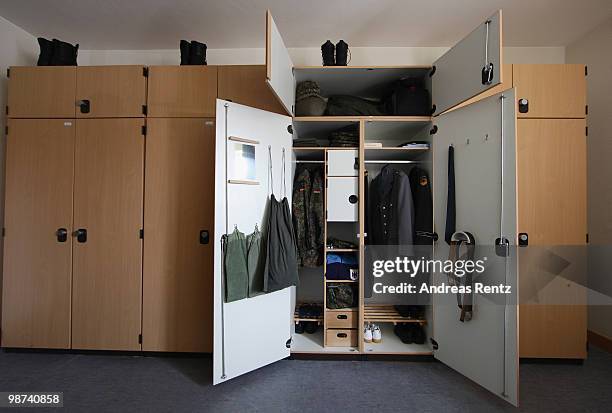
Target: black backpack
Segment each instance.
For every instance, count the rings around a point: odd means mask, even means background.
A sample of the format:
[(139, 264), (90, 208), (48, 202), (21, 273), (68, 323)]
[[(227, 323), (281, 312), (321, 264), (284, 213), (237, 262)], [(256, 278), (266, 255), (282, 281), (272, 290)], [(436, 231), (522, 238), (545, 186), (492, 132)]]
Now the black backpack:
[(413, 78), (404, 78), (393, 83), (391, 91), (385, 98), (385, 109), (390, 115), (399, 116), (430, 116), (432, 112), (431, 100), (429, 92), (425, 87), (423, 79)]

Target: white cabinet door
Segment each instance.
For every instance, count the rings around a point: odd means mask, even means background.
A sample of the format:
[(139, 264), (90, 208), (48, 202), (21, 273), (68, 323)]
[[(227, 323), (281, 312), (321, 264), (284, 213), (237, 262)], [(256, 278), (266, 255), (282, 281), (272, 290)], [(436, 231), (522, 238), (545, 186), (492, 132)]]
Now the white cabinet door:
[(326, 194), (327, 208), (327, 221), (332, 222), (356, 222), (358, 219), (358, 178), (348, 177), (330, 177), (327, 181), (327, 190)]
[(296, 84), (293, 72), (293, 64), (291, 58), (280, 33), (275, 23), (269, 10), (266, 12), (266, 75), (268, 85), (284, 107), (288, 114), (293, 115), (294, 111), (295, 94)]
[[(502, 82), (502, 14), (500, 10), (479, 26), (466, 37), (448, 51), (434, 63), (435, 72), (432, 77), (432, 102), (436, 107), (435, 114), (440, 114), (452, 107)], [(491, 65), (492, 69), (491, 77), (483, 81), (483, 71), (486, 59), (487, 66)]]
[[(217, 99), (215, 166), (215, 218), (214, 241), (214, 301), (213, 383), (218, 384), (287, 357), (290, 353), (289, 344), (293, 313), (292, 302), (295, 291), (294, 287), (232, 302), (225, 303), (223, 296), (223, 259), (221, 251), (221, 238), (236, 227), (246, 235), (252, 232), (257, 224), (265, 234), (264, 212), (272, 192), (280, 200), (284, 194), (285, 187), (290, 206), (292, 180), (291, 163), (292, 137), (287, 128), (292, 122), (289, 117)], [(269, 147), (271, 151), (273, 186), (268, 182), (269, 160)], [(241, 153), (247, 154), (244, 163), (236, 157)], [(254, 147), (254, 152), (242, 147), (243, 143)], [(283, 166), (283, 151), (286, 159)], [(212, 188), (202, 188), (204, 192)]]
[[(456, 231), (467, 231), (474, 235), (476, 243), (474, 260), (484, 260), (484, 274), (474, 274), (474, 283), (480, 282), (489, 285), (505, 284), (511, 287), (513, 295), (474, 293), (473, 298), (473, 318), (465, 323), (459, 320), (460, 312), (455, 294), (432, 294), (434, 317), (433, 330), (434, 356), (441, 361), (500, 397), (513, 404), (518, 405), (518, 347), (517, 288), (518, 270), (516, 250), (517, 231), (515, 91), (512, 89), (438, 117), (435, 123), (438, 127), (433, 146), (435, 163), (433, 173), (434, 215), (436, 232), (442, 235), (435, 245), (435, 259), (447, 260), (449, 256), (449, 249), (444, 239), (447, 203), (449, 146), (453, 147), (454, 155), (456, 213)], [(494, 246), (500, 234), (510, 242), (509, 257), (498, 257)], [(434, 285), (450, 284), (446, 274), (434, 273)]]
[(328, 168), (327, 175), (331, 177), (338, 176), (358, 176), (357, 160), (358, 154), (358, 150), (330, 150), (327, 151), (327, 162)]

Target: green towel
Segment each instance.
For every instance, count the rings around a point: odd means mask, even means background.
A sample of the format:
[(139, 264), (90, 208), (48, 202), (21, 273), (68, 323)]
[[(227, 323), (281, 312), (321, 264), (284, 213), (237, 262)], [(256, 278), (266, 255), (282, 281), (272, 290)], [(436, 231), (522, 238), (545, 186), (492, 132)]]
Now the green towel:
[[(248, 285), (248, 296), (252, 297), (263, 294), (263, 280), (265, 265), (265, 259), (266, 255), (261, 253), (262, 243), (262, 235), (257, 225), (254, 232), (246, 237), (247, 253)], [(265, 244), (263, 246), (265, 249)]]
[(227, 236), (226, 240), (225, 257), (225, 294), (226, 302), (233, 302), (247, 297), (248, 285), (247, 252), (245, 235), (235, 228), (233, 232)]

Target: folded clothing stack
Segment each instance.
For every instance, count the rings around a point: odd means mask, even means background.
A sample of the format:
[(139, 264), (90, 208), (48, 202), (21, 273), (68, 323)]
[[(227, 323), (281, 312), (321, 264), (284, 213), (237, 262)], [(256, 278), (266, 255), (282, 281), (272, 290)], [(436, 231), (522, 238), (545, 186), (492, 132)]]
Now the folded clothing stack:
[(357, 270), (358, 266), (357, 260), (354, 253), (328, 253), (326, 260), (326, 278), (329, 280), (357, 280), (358, 276)]
[(430, 148), (430, 144), (428, 142), (424, 141), (410, 141), (412, 142), (408, 142), (398, 145), (398, 146), (403, 148), (420, 149), (428, 149)]
[(359, 131), (357, 126), (351, 125), (330, 133), (329, 139), (330, 141), (330, 146), (335, 147), (359, 147)]
[(320, 145), (319, 144), (316, 138), (298, 138), (293, 140), (293, 146), (296, 147), (317, 147)]

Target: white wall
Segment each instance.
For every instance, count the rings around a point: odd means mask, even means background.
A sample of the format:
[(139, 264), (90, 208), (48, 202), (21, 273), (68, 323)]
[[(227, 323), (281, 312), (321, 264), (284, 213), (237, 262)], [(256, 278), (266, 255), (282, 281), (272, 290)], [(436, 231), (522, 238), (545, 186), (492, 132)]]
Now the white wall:
[[(6, 104), (7, 92), (7, 86), (6, 69), (11, 66), (18, 65), (31, 65), (36, 64), (37, 54), (37, 43), (36, 38), (26, 32), (8, 21), (0, 17), (0, 107), (2, 111), (0, 118), (0, 133), (4, 139), (5, 119), (4, 112)], [(0, 145), (0, 227), (3, 227), (4, 209), (4, 180), (5, 138)], [(1, 316), (2, 284), (2, 272), (0, 271), (0, 316)], [(0, 269), (2, 268), (2, 254), (0, 254)], [(0, 239), (0, 251), (2, 251), (2, 239)]]
[[(585, 63), (588, 67), (588, 103), (589, 107), (588, 122), (589, 127), (588, 148), (588, 211), (590, 247), (589, 252), (589, 282), (591, 287), (612, 291), (612, 171), (612, 52), (612, 19), (610, 19), (567, 47), (566, 51), (568, 63)], [(612, 306), (591, 306), (589, 310), (589, 329), (612, 339)]]
[[(355, 47), (351, 49), (351, 65), (430, 65), (449, 48), (443, 47)], [(159, 65), (174, 65), (179, 63), (180, 55), (177, 44), (177, 50), (84, 50), (79, 52), (79, 65), (132, 64)], [(505, 63), (564, 63), (566, 50), (562, 47), (505, 47), (504, 51)], [(261, 48), (249, 49), (208, 49), (207, 58), (209, 64), (265, 64), (265, 50)], [(319, 47), (311, 48), (289, 48), (294, 65), (321, 65), (321, 52)]]

